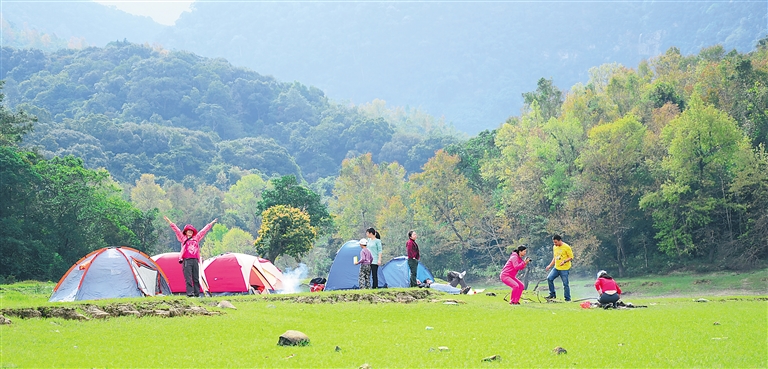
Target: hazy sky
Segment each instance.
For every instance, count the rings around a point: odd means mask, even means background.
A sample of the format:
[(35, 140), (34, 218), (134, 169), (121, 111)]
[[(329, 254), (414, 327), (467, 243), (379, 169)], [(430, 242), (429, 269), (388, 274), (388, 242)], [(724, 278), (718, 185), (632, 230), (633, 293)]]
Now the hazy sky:
[(115, 7), (128, 13), (136, 15), (149, 16), (158, 23), (166, 25), (172, 25), (178, 19), (182, 12), (190, 10), (190, 5), (195, 1), (185, 0), (94, 0), (95, 2)]

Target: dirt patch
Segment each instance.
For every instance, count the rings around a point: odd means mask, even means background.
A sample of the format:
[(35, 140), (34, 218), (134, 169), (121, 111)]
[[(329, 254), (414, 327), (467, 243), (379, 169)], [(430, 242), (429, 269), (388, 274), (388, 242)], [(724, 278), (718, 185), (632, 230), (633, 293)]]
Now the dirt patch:
[(768, 301), (768, 297), (730, 297), (717, 300), (717, 301), (722, 302), (729, 302), (748, 301)]
[(693, 282), (694, 285), (711, 284), (712, 282), (712, 280), (708, 279), (698, 279)]
[[(353, 292), (339, 293), (321, 293), (299, 296), (290, 296), (272, 295), (262, 297), (271, 301), (286, 301), (309, 304), (328, 303), (357, 302), (382, 303), (410, 303), (422, 300), (427, 301), (432, 301), (436, 297), (445, 294), (433, 292), (429, 289), (413, 289), (409, 290), (387, 291), (383, 290), (370, 293), (357, 293)], [(443, 300), (434, 300), (438, 302)]]
[(138, 303), (117, 303), (105, 305), (85, 304), (74, 307), (44, 306), (34, 308), (0, 309), (2, 315), (23, 318), (60, 318), (70, 320), (79, 320), (102, 319), (113, 317), (127, 316), (142, 317), (149, 316), (172, 317), (190, 315), (217, 315), (222, 313), (217, 311), (210, 311), (200, 306), (183, 301), (150, 301)]
[(640, 286), (648, 287), (661, 286), (662, 284), (662, 282), (654, 281), (647, 281), (641, 283)]

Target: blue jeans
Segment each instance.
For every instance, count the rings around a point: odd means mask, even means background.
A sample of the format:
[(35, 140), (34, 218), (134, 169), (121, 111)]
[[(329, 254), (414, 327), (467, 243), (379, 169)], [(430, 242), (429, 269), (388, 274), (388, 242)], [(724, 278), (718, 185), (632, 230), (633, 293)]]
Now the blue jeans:
[(571, 299), (569, 283), (569, 279), (568, 278), (569, 274), (569, 270), (560, 270), (553, 268), (550, 272), (547, 278), (549, 290), (549, 294), (554, 297), (556, 294), (555, 292), (554, 281), (559, 275), (563, 284), (564, 292), (564, 296), (566, 301), (570, 301)]

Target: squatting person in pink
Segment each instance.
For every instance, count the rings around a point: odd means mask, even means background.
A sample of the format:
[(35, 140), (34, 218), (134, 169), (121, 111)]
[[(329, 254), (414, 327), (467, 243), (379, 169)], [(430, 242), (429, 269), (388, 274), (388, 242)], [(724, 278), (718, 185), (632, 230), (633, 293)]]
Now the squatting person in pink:
[(613, 278), (604, 270), (600, 270), (597, 274), (597, 278), (595, 284), (594, 284), (599, 296), (598, 302), (604, 306), (608, 305), (615, 307), (620, 298), (621, 290), (619, 286)]
[(517, 278), (518, 271), (524, 269), (531, 260), (530, 258), (524, 258), (527, 252), (527, 247), (523, 245), (516, 248), (512, 253), (508, 261), (502, 270), (500, 277), (502, 282), (512, 288), (510, 300), (510, 305), (518, 305), (525, 285)]
[(215, 219), (198, 232), (196, 228), (190, 224), (187, 224), (182, 232), (166, 215), (164, 219), (169, 223), (181, 245), (179, 263), (183, 264), (183, 271), (186, 283), (186, 295), (189, 297), (198, 297), (201, 289), (199, 275), (199, 265), (201, 260), (200, 249), (200, 242), (207, 233), (218, 220)]

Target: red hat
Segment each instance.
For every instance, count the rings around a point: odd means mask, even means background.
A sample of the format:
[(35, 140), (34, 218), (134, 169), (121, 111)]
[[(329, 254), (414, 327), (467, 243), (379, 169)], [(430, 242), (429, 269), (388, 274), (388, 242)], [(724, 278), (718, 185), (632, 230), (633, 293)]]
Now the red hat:
[(182, 234), (185, 234), (186, 236), (186, 231), (188, 230), (192, 230), (193, 234), (192, 233), (193, 238), (198, 232), (196, 228), (192, 225), (190, 224), (186, 224), (182, 232)]

